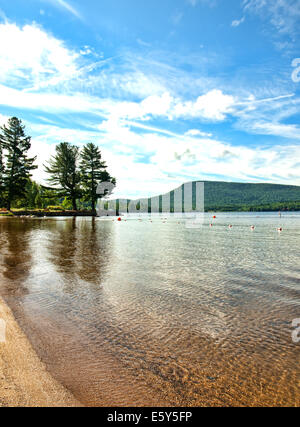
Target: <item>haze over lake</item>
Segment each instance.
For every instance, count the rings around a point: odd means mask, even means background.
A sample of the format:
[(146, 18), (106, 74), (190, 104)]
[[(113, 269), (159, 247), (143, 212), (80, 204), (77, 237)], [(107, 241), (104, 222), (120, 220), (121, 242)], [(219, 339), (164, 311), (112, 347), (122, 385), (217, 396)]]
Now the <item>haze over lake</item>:
[[(206, 214), (203, 228), (186, 229), (184, 219), (157, 216), (150, 221), (148, 215), (119, 222), (97, 218), (24, 219), (0, 218), (0, 293), (9, 304), (22, 327), (51, 373), (86, 405), (299, 405), (300, 346), (292, 341), (292, 320), (300, 317), (300, 213), (268, 213), (222, 214), (212, 222), (212, 214)], [(284, 227), (280, 234), (277, 227)]]

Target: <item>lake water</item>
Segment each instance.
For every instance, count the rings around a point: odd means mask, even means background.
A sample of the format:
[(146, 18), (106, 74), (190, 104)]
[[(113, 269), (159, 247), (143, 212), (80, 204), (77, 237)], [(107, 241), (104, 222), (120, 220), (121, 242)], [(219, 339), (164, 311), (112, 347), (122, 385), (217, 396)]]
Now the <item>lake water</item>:
[[(203, 405), (300, 405), (300, 345), (292, 341), (292, 320), (300, 317), (300, 213), (267, 214), (261, 213), (230, 214), (222, 213), (213, 222), (213, 227), (208, 227), (213, 214), (206, 214), (203, 228), (186, 228), (184, 219), (155, 217), (151, 223), (147, 216), (119, 222), (111, 219), (71, 218), (20, 219), (0, 218), (0, 293), (11, 307), (19, 323), (27, 334), (33, 346), (52, 374), (86, 405), (158, 405), (198, 406)], [(284, 227), (281, 233), (276, 230), (280, 226)]]

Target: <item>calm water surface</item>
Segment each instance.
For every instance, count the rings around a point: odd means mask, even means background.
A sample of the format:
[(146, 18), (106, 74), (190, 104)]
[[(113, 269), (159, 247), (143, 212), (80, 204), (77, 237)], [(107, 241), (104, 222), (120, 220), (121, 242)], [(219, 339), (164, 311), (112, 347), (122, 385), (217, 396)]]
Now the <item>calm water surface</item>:
[[(161, 218), (123, 221), (63, 218), (27, 219), (0, 218), (0, 294), (5, 298), (34, 347), (53, 375), (87, 405), (300, 405), (300, 344), (293, 344), (291, 323), (294, 318), (300, 318), (300, 213), (283, 214), (281, 219), (275, 214), (248, 214), (218, 214), (214, 226), (210, 229), (211, 214), (207, 215), (202, 229), (187, 229), (183, 221), (168, 218), (165, 223)], [(276, 232), (279, 226), (283, 227), (283, 233)], [(249, 228), (252, 224), (256, 226), (254, 232)]]

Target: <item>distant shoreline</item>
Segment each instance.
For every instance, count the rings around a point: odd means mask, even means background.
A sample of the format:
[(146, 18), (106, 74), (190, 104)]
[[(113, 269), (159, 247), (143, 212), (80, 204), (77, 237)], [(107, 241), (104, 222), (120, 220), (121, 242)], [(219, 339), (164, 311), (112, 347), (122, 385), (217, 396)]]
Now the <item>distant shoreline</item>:
[[(28, 218), (33, 217), (37, 218), (50, 217), (97, 217), (101, 218), (122, 216), (124, 213), (112, 213), (108, 211), (107, 215), (103, 214), (98, 216), (97, 212), (87, 211), (45, 211), (23, 210), (17, 211), (11, 210), (13, 211), (0, 211), (0, 218)], [(247, 210), (227, 207), (223, 209), (222, 208), (216, 209), (208, 208), (210, 209), (205, 209), (204, 213), (270, 213), (276, 213), (280, 212), (283, 214), (291, 212), (300, 212), (300, 208), (298, 209), (265, 209), (261, 208)], [(142, 213), (147, 214), (146, 212), (141, 212), (137, 211), (136, 214)], [(166, 212), (159, 212), (158, 214), (166, 214)], [(176, 213), (172, 212), (168, 214), (172, 215)], [(152, 213), (148, 213), (150, 215)]]
[(59, 210), (55, 211), (39, 210), (16, 210), (12, 209), (11, 211), (4, 211), (0, 212), (0, 217), (41, 217), (39, 218), (46, 217), (96, 217), (98, 213), (90, 211), (69, 211)]

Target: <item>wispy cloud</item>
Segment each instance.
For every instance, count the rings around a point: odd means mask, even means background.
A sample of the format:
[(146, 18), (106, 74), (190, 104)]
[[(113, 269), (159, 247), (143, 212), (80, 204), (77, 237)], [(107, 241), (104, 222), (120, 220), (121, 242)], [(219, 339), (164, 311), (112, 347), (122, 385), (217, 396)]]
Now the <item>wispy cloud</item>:
[(0, 9), (0, 20), (7, 21), (7, 18), (4, 12)]
[[(92, 49), (87, 46), (78, 52), (72, 51), (61, 41), (48, 34), (35, 24), (18, 27), (15, 23), (0, 24), (0, 41), (5, 39), (7, 43), (0, 43), (0, 77), (2, 84), (0, 88), (1, 94), (0, 103), (11, 107), (54, 112), (89, 112), (105, 118), (110, 116), (116, 120), (137, 120), (145, 122), (157, 118), (163, 119), (169, 123), (179, 120), (198, 120), (214, 122), (221, 122), (229, 117), (246, 118), (248, 123), (255, 120), (274, 123), (274, 111), (283, 111), (282, 102), (294, 97), (293, 93), (283, 95), (281, 90), (278, 95), (266, 97), (258, 97), (248, 92), (248, 96), (242, 96), (237, 87), (227, 87), (225, 91), (220, 80), (204, 78), (176, 69), (169, 64), (151, 60), (140, 62), (139, 58), (131, 56), (122, 58), (122, 64), (119, 66), (119, 57), (93, 61)], [(130, 62), (132, 68), (126, 69), (126, 61)], [(116, 67), (111, 66), (112, 61), (117, 61)], [(186, 90), (181, 93), (180, 86)], [(193, 95), (196, 89), (198, 96)], [(260, 127), (252, 127), (258, 131)]]
[(245, 12), (254, 13), (260, 15), (264, 19), (269, 19), (272, 25), (275, 26), (278, 32), (288, 34), (294, 36), (299, 33), (300, 5), (300, 0), (243, 0), (243, 6)]
[(45, 0), (47, 1), (55, 6), (65, 10), (67, 11), (75, 17), (81, 20), (83, 20), (83, 17), (75, 7), (70, 4), (72, 3), (65, 1), (67, 0)]
[(237, 27), (242, 24), (245, 20), (245, 17), (243, 17), (239, 20), (233, 20), (231, 24), (232, 27)]
[(186, 0), (188, 4), (189, 4), (194, 7), (197, 5), (198, 1), (199, 0)]
[(174, 25), (178, 25), (181, 21), (184, 15), (183, 12), (179, 11), (177, 11), (172, 15), (171, 20)]

